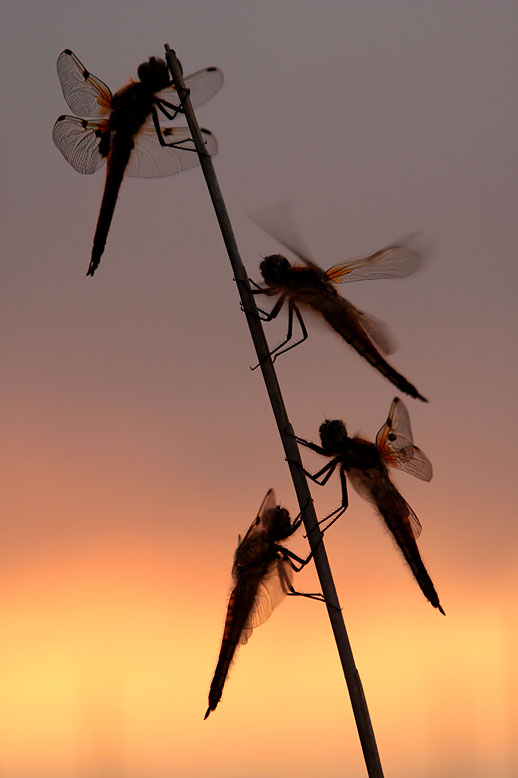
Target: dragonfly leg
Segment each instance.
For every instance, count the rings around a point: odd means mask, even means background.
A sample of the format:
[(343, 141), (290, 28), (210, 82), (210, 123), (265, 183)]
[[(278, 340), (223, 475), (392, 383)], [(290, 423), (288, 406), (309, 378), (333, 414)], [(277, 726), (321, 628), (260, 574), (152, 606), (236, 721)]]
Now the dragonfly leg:
[(264, 289), (256, 282), (252, 279), (248, 277), (248, 283), (254, 288), (250, 290), (252, 294), (268, 294), (268, 290)]
[[(241, 303), (241, 310), (255, 316), (257, 316), (260, 320), (269, 322), (270, 321), (277, 316), (284, 303), (285, 297), (280, 297), (273, 309), (269, 312), (257, 307), (255, 311), (251, 312), (245, 310), (243, 303)], [(253, 295), (262, 293), (264, 294), (268, 294), (267, 290), (257, 289), (251, 289), (250, 291)]]
[(327, 531), (341, 516), (347, 509), (342, 506), (338, 506), (340, 507), (336, 509), (322, 519), (320, 520), (319, 524), (323, 523), (329, 519), (331, 520), (325, 527), (322, 531)]
[[(308, 336), (305, 326), (300, 313), (296, 305), (290, 299), (288, 311), (288, 330), (285, 339), (277, 346), (268, 353), (273, 362), (282, 354), (306, 340)], [(291, 340), (293, 332), (293, 312), (295, 312), (302, 331), (302, 338), (287, 348), (282, 348)], [(285, 300), (286, 296), (283, 294), (270, 313), (263, 321), (269, 322), (277, 316)], [(260, 362), (252, 368), (253, 370), (260, 366)]]
[[(155, 103), (158, 109), (163, 113), (166, 118), (170, 120), (174, 120), (178, 114), (184, 114), (183, 108), (167, 101), (161, 98), (155, 98)], [(173, 111), (171, 113), (166, 110), (165, 106)]]
[(337, 459), (335, 459), (325, 465), (322, 469), (318, 471), (314, 474), (309, 473), (308, 471), (304, 470), (305, 475), (311, 480), (318, 485), (323, 486), (328, 482), (332, 475), (338, 463)]
[[(301, 596), (321, 601), (325, 601), (324, 595), (321, 593), (312, 593), (300, 592), (294, 589), (283, 567), (279, 565), (279, 574), (287, 595), (296, 596)], [(282, 546), (278, 546), (277, 549), (282, 555), (283, 559), (291, 566), (294, 571), (299, 572), (302, 568), (310, 560), (312, 553), (308, 556), (307, 560), (303, 560), (292, 552)], [(298, 567), (294, 564), (293, 559), (297, 559), (301, 562), (301, 566)]]
[(297, 443), (304, 446), (321, 455), (326, 455), (326, 451), (323, 448), (296, 435), (292, 435), (296, 440)]
[[(174, 128), (162, 128), (160, 125), (157, 112), (154, 105), (151, 112), (153, 122), (158, 140), (161, 146), (168, 147), (191, 152), (196, 153), (196, 148), (190, 148), (182, 145), (186, 143), (193, 143), (192, 139), (169, 143), (164, 140), (164, 136), (167, 136), (170, 132), (174, 132)], [(205, 151), (205, 156), (211, 156), (206, 153)]]
[(300, 596), (316, 600), (322, 602), (326, 602), (324, 595), (321, 593), (310, 593), (302, 592), (295, 590), (291, 584), (289, 586), (289, 590), (287, 593), (288, 596)]
[[(291, 299), (289, 303), (288, 330), (285, 340), (270, 352), (274, 362), (280, 355), (285, 353), (305, 341), (308, 337), (308, 333), (299, 310), (295, 303)], [(284, 346), (291, 340), (293, 329), (293, 313), (295, 313), (301, 329), (302, 337), (294, 343), (286, 348), (281, 348)]]

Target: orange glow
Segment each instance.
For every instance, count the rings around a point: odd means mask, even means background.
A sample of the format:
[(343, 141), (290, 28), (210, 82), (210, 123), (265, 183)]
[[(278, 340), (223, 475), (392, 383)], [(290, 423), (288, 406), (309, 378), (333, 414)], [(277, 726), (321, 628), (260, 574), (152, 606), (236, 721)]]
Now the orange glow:
[[(50, 559), (29, 571), (13, 571), (4, 590), (2, 606), (3, 633), (0, 679), (3, 690), (0, 724), (3, 742), (1, 767), (10, 776), (48, 775), (65, 776), (77, 768), (81, 776), (109, 768), (114, 775), (157, 775), (164, 769), (195, 775), (207, 765), (207, 756), (218, 742), (217, 756), (210, 759), (214, 775), (228, 775), (228, 764), (248, 758), (257, 731), (269, 730), (269, 745), (280, 771), (296, 758), (301, 775), (310, 776), (323, 767), (328, 775), (340, 775), (338, 764), (361, 765), (352, 716), (324, 608), (316, 602), (288, 599), (239, 651), (219, 706), (206, 723), (203, 719), (209, 685), (216, 662), (224, 616), (225, 590), (189, 593), (188, 587), (178, 591), (179, 572), (167, 551), (135, 544), (116, 549), (111, 543), (103, 553), (85, 548), (79, 559), (59, 563)], [(410, 777), (400, 759), (403, 752), (408, 766), (426, 762), (430, 775), (443, 775), (444, 764), (466, 764), (466, 743), (470, 744), (469, 764), (505, 765), (512, 751), (510, 702), (518, 692), (515, 675), (510, 689), (517, 633), (489, 603), (474, 610), (466, 600), (449, 601), (456, 618), (440, 617), (420, 596), (409, 598), (406, 584), (400, 598), (408, 603), (408, 612), (397, 611), (397, 598), (387, 597), (382, 611), (355, 602), (344, 609), (387, 771)], [(238, 740), (222, 733), (239, 730)], [(367, 604), (380, 599), (379, 590)], [(420, 733), (408, 739), (409, 730)]]

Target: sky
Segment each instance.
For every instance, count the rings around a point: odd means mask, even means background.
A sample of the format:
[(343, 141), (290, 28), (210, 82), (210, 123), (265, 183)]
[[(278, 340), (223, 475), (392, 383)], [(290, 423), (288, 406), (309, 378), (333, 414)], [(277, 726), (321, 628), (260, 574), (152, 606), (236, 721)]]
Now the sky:
[[(431, 484), (397, 472), (393, 479), (422, 522), (419, 547), (447, 615), (443, 617), (427, 603), (372, 507), (350, 490), (350, 508), (326, 535), (326, 546), (387, 778), (510, 778), (518, 772), (517, 526), (514, 493), (517, 429), (516, 306), (517, 56), (518, 8), (514, 2), (381, 2), (193, 0), (89, 3), (29, 0), (5, 7), (1, 35), (3, 123), (2, 170), (2, 507), (0, 523), (0, 778), (183, 778), (299, 775), (354, 778), (367, 775), (325, 608), (317, 602), (290, 597), (239, 651), (217, 711), (202, 721), (223, 627), (237, 536), (246, 532), (268, 487), (295, 516), (295, 496), (261, 376), (249, 368), (256, 360), (201, 171), (194, 169), (168, 179), (124, 181), (100, 270), (85, 278), (104, 175), (80, 176), (65, 162), (50, 138), (55, 118), (67, 111), (54, 65), (66, 47), (115, 91), (136, 75), (138, 64), (171, 44), (188, 72), (216, 64), (226, 75), (222, 91), (196, 113), (220, 142), (214, 163), (247, 272), (258, 281), (260, 258), (281, 248), (248, 219), (249, 213), (288, 199), (315, 260), (325, 268), (419, 231), (431, 249), (424, 270), (410, 279), (352, 284), (340, 289), (352, 303), (387, 322), (400, 345), (391, 362), (430, 399), (429, 406), (407, 398), (415, 440), (435, 465)], [(374, 440), (396, 393), (391, 385), (315, 319), (308, 316), (309, 341), (275, 363), (290, 418), (298, 435), (315, 441), (323, 418), (343, 418), (350, 432)], [(337, 506), (340, 492), (336, 475), (325, 488), (311, 488), (319, 516)], [(316, 576), (310, 566), (296, 578), (297, 589), (315, 592)], [(266, 331), (272, 346), (285, 334), (283, 316)], [(307, 547), (301, 531), (288, 546), (303, 556)], [(303, 462), (314, 471), (323, 459), (306, 450)]]

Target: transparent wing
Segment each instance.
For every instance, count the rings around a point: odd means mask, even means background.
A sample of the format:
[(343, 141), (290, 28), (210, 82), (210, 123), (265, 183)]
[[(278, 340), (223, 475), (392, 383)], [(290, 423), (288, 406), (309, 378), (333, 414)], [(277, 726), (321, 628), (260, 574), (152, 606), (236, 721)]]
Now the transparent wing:
[(64, 97), (69, 107), (76, 116), (93, 117), (105, 115), (111, 108), (112, 93), (107, 85), (89, 72), (71, 50), (65, 49), (59, 56), (57, 62), (57, 70)]
[(96, 121), (87, 121), (78, 117), (66, 116), (60, 116), (54, 125), (52, 136), (55, 144), (65, 158), (76, 171), (85, 174), (92, 174), (102, 166), (106, 158), (100, 154), (99, 148), (103, 134), (109, 131), (106, 120)]
[(420, 535), (422, 530), (422, 526), (417, 516), (411, 507), (406, 503), (408, 510), (408, 519), (410, 523), (410, 526), (414, 536), (415, 541)]
[(385, 323), (369, 314), (357, 310), (358, 318), (359, 322), (371, 340), (377, 347), (382, 354), (387, 355), (393, 354), (397, 349), (396, 342)]
[[(184, 79), (186, 86), (190, 91), (190, 97), (192, 105), (196, 108), (209, 100), (212, 96), (218, 92), (222, 85), (224, 79), (222, 71), (218, 68), (214, 67), (207, 67), (189, 75)], [(175, 86), (171, 86), (156, 93), (156, 97), (179, 106), (180, 102)]]
[(376, 445), (383, 460), (389, 465), (395, 468), (400, 469), (424, 481), (431, 481), (433, 474), (432, 464), (423, 452), (413, 443), (413, 439), (408, 411), (402, 400), (396, 397), (393, 401), (386, 421), (379, 431), (376, 437)]
[(288, 593), (292, 578), (292, 568), (280, 557), (270, 564), (257, 589), (257, 593), (248, 619), (241, 633), (239, 643), (246, 643), (253, 629), (266, 621), (274, 610)]
[(311, 259), (311, 255), (302, 238), (300, 230), (296, 222), (291, 205), (288, 201), (283, 201), (274, 205), (249, 214), (249, 218), (260, 228), (278, 242), (283, 244), (286, 248), (306, 265), (317, 270), (320, 274), (324, 275), (324, 271)]
[(411, 236), (401, 242), (388, 246), (369, 256), (333, 266), (326, 273), (328, 279), (334, 283), (341, 283), (360, 280), (396, 278), (407, 277), (417, 271), (424, 261), (426, 253), (417, 236)]
[(257, 516), (261, 522), (266, 513), (271, 510), (275, 508), (276, 504), (276, 499), (274, 490), (271, 487), (267, 492), (261, 504)]
[[(163, 137), (167, 143), (181, 142), (185, 148), (167, 147), (161, 146), (158, 140), (154, 126), (144, 126), (135, 137), (135, 146), (131, 153), (125, 175), (137, 177), (160, 177), (173, 175), (183, 170), (196, 166), (200, 162), (191, 140), (190, 131), (185, 127), (174, 127), (162, 128)], [(206, 149), (212, 156), (217, 153), (218, 147), (215, 137), (207, 130), (202, 130), (202, 134), (206, 143)]]
[(376, 473), (368, 469), (360, 470), (351, 469), (347, 474), (347, 478), (353, 486), (357, 493), (372, 504), (377, 507), (377, 503), (373, 495), (372, 488), (374, 477), (376, 477)]
[(264, 517), (267, 512), (274, 509), (276, 504), (275, 492), (271, 487), (263, 498), (256, 517), (247, 531), (243, 539), (239, 541), (235, 560), (234, 569), (239, 562), (240, 558), (246, 554), (246, 549), (252, 537), (262, 531), (262, 522)]
[(350, 470), (347, 477), (357, 492), (361, 496), (372, 504), (383, 517), (383, 507), (390, 508), (400, 516), (403, 521), (406, 517), (411, 527), (415, 540), (419, 537), (422, 527), (416, 515), (410, 506), (399, 493), (391, 482), (386, 478), (382, 481), (376, 478), (376, 473), (369, 470)]

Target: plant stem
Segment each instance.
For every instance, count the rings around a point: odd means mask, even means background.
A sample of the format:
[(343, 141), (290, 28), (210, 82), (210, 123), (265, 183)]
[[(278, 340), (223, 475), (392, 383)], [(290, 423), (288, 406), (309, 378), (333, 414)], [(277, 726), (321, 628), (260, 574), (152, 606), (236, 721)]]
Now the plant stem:
[(165, 43), (166, 59), (190, 129), (230, 261), (245, 314), (290, 470), (307, 534), (328, 612), (351, 701), (369, 778), (384, 778), (371, 722), (360, 678), (355, 665), (331, 571), (299, 452), (288, 417), (261, 323), (245, 269), (240, 256), (230, 221), (210, 156), (206, 152), (204, 143), (175, 52)]

